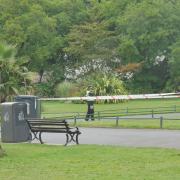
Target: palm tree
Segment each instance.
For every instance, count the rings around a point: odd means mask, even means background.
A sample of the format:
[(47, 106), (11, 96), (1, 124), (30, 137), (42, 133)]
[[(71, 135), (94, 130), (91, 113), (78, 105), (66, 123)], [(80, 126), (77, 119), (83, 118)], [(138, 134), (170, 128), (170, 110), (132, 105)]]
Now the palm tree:
[(5, 102), (5, 101), (10, 99), (15, 95), (21, 92), (24, 93), (23, 91), (29, 91), (29, 89), (32, 89), (31, 83), (29, 79), (28, 78), (28, 71), (26, 67), (24, 66), (27, 62), (27, 60), (21, 59), (17, 60), (15, 57), (16, 52), (14, 47), (4, 44), (0, 44), (0, 102)]

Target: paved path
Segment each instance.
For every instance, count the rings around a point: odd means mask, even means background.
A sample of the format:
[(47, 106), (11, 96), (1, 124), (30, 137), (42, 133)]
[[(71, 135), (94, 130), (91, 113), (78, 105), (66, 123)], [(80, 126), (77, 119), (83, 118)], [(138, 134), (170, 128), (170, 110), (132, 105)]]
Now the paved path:
[[(120, 146), (137, 147), (156, 147), (175, 148), (180, 149), (180, 130), (148, 129), (124, 129), (102, 128), (80, 128), (81, 133), (79, 140), (80, 144), (87, 144), (108, 145), (116, 145)], [(42, 136), (43, 140), (48, 144), (64, 144), (65, 142), (65, 135), (63, 134), (43, 133)], [(179, 113), (175, 113), (174, 114), (170, 114), (162, 115), (167, 117), (168, 118), (179, 118), (180, 114)], [(161, 115), (156, 115), (157, 118)], [(146, 115), (150, 117), (152, 115)], [(35, 143), (38, 141), (34, 141)]]
[[(180, 149), (180, 130), (176, 130), (146, 129), (129, 129), (97, 128), (80, 128), (80, 131), (83, 133), (79, 136), (79, 140), (80, 144), (86, 144), (107, 145), (114, 145), (118, 146), (135, 147), (154, 147), (173, 148)], [(52, 144), (61, 145), (65, 143), (65, 134), (53, 133), (43, 133), (42, 135), (43, 141), (47, 144)], [(37, 141), (32, 141), (35, 143), (40, 143)]]
[[(180, 149), (180, 130), (163, 130), (155, 129), (157, 130), (149, 129), (123, 129), (103, 128), (79, 128), (82, 133), (79, 138), (79, 139), (80, 144), (87, 144), (108, 145), (115, 145), (133, 147), (156, 147), (175, 148)], [(42, 136), (43, 140), (48, 144), (64, 144), (65, 142), (65, 135), (63, 134), (43, 133)]]

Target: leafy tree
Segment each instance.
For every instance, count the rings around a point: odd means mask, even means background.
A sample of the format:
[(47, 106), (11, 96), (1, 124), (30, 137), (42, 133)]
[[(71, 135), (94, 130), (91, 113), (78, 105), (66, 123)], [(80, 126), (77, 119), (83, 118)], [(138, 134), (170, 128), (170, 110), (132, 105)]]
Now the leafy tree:
[(113, 32), (108, 30), (108, 28), (106, 24), (102, 22), (102, 23), (93, 22), (89, 22), (81, 25), (75, 25), (68, 35), (67, 36), (68, 46), (65, 50), (71, 63), (70, 65), (69, 63), (69, 68), (76, 69), (80, 68), (85, 74), (91, 73), (91, 71), (104, 71), (104, 72), (113, 68), (116, 67), (119, 62), (116, 51), (116, 47), (118, 46), (118, 40)]
[(56, 85), (62, 82), (66, 78), (73, 77), (80, 78), (85, 75), (101, 71), (107, 74), (113, 72), (115, 75), (118, 71), (120, 77), (125, 81), (129, 89), (133, 92), (154, 92), (163, 91), (165, 86), (170, 90), (177, 90), (179, 85), (178, 72), (178, 51), (180, 31), (180, 2), (176, 0), (171, 1), (167, 0), (100, 0), (38, 0), (0, 0), (0, 40), (5, 40), (9, 44), (13, 44), (17, 49), (16, 57), (29, 60), (27, 66), (29, 70), (38, 72), (40, 76), (39, 82), (41, 82), (43, 75), (48, 75), (48, 82), (41, 87), (50, 95), (53, 96)]
[(71, 0), (65, 0), (61, 1), (55, 0), (32, 1), (26, 0), (22, 1), (18, 0), (14, 0), (13, 2), (9, 0), (0, 0), (0, 8), (1, 12), (0, 24), (3, 24), (0, 28), (2, 31), (0, 38), (17, 47), (17, 56), (26, 57), (30, 60), (28, 66), (31, 71), (37, 71), (40, 76), (40, 82), (41, 82), (43, 74), (50, 69), (53, 70), (54, 64), (63, 66), (59, 69), (64, 69), (65, 65), (64, 56), (64, 52), (61, 50), (64, 46), (64, 36), (68, 33), (70, 28), (73, 23), (78, 23), (87, 16), (83, 7), (85, 7), (84, 3), (80, 0), (74, 2), (73, 4)]
[[(122, 58), (122, 64), (135, 63), (143, 63), (141, 70), (137, 72), (131, 80), (130, 84), (135, 86), (130, 89), (135, 89), (139, 88), (139, 92), (154, 91), (152, 92), (162, 91), (169, 77), (168, 63), (171, 52), (169, 48), (175, 41), (176, 37), (178, 37), (179, 31), (176, 24), (179, 24), (179, 15), (176, 6), (180, 6), (176, 2), (172, 3), (171, 1), (161, 0), (156, 1), (144, 0), (136, 4), (132, 4), (128, 6), (123, 16), (119, 17), (118, 30), (120, 34), (123, 34), (120, 41), (119, 49), (119, 53)], [(162, 60), (161, 62), (158, 62), (158, 58)]]
[(176, 43), (171, 47), (172, 49), (172, 56), (169, 63), (170, 67), (170, 78), (168, 82), (167, 83), (167, 87), (166, 87), (169, 91), (169, 89), (173, 89), (175, 91), (180, 91), (180, 41)]

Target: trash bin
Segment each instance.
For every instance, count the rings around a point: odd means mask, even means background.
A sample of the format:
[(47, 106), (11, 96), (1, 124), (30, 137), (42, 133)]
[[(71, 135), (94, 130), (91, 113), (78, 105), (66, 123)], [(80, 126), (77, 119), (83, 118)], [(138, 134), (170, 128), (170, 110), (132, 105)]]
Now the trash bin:
[(40, 100), (37, 96), (25, 95), (18, 95), (20, 96), (16, 96), (14, 100), (16, 101), (14, 102), (23, 102), (27, 104), (27, 118), (40, 118), (41, 116), (41, 105)]
[(30, 130), (27, 123), (25, 119), (27, 115), (27, 106), (25, 103), (15, 102), (7, 102), (1, 104), (2, 108), (1, 119), (1, 138), (2, 142), (23, 142), (27, 141), (31, 139)]

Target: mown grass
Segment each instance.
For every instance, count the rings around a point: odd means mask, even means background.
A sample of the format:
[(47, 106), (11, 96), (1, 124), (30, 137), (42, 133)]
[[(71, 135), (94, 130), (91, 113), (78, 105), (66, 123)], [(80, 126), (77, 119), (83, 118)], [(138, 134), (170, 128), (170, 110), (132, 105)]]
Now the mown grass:
[(0, 159), (0, 180), (30, 180), (34, 179), (39, 180), (68, 180), (66, 179), (79, 180), (115, 180), (119, 179), (128, 180), (156, 180), (154, 179), (163, 180), (180, 180), (180, 150), (155, 148), (128, 148), (113, 146), (84, 145), (63, 147), (63, 146), (31, 144), (3, 144), (3, 149), (5, 149), (7, 155)]
[[(180, 99), (178, 98), (176, 99), (159, 99), (139, 100), (130, 100), (125, 102), (114, 104), (95, 104), (95, 111), (103, 111), (112, 110), (112, 112), (115, 111), (115, 112), (123, 110), (126, 111), (128, 107), (128, 110), (131, 111), (130, 109), (135, 108), (138, 110), (135, 111), (141, 111), (137, 108), (152, 108), (156, 109), (159, 107), (169, 107), (173, 110), (175, 105), (177, 106), (176, 111), (180, 112)], [(51, 113), (57, 115), (58, 115), (58, 113), (63, 115), (73, 115), (78, 112), (86, 113), (87, 109), (87, 107), (86, 103), (82, 104), (64, 103), (63, 103), (59, 101), (43, 101), (42, 104), (42, 114)]]
[[(128, 109), (129, 112), (135, 111), (137, 112), (133, 114), (148, 114), (143, 112), (148, 110), (140, 108), (149, 108), (149, 114), (152, 114), (151, 107), (154, 111), (154, 113), (160, 112), (161, 110), (159, 107), (169, 107), (168, 110), (172, 110), (170, 111), (173, 112), (175, 106), (176, 108), (176, 112), (180, 112), (180, 99), (152, 99), (148, 100), (132, 100), (116, 104), (95, 104), (95, 114), (96, 118), (94, 122), (90, 122), (80, 121), (77, 118), (77, 122), (76, 125), (82, 127), (105, 127), (128, 128), (156, 128), (154, 129), (160, 128), (160, 119), (135, 119), (123, 120), (123, 117), (118, 123), (118, 127), (116, 124), (116, 119), (112, 120), (111, 117), (108, 121), (102, 118), (99, 122), (97, 112), (100, 111), (105, 111), (100, 114), (106, 116), (111, 116), (110, 111), (107, 113), (107, 110), (112, 110), (112, 115), (116, 112), (121, 112), (122, 109), (126, 111)], [(51, 101), (49, 102), (42, 102), (43, 110), (42, 116), (46, 117), (72, 116), (77, 115), (77, 112), (84, 112), (84, 116), (80, 113), (81, 117), (81, 119), (83, 118), (84, 119), (87, 108), (86, 104), (61, 103), (57, 101)], [(180, 129), (180, 121), (168, 120), (164, 120), (163, 123), (163, 128), (170, 129)], [(116, 114), (121, 117), (122, 116), (129, 115), (131, 114), (121, 113)], [(178, 114), (174, 114), (174, 118), (180, 118)], [(162, 109), (162, 113), (167, 113), (163, 108)], [(116, 110), (118, 111), (113, 111)]]
[[(132, 128), (141, 129), (145, 128), (154, 129), (159, 129), (161, 128), (160, 124), (160, 120), (156, 119), (146, 119), (136, 120), (130, 119), (132, 120), (120, 120), (117, 125), (116, 122), (116, 120), (105, 120), (97, 121), (99, 120), (93, 121), (87, 121), (89, 122), (83, 121), (78, 121), (76, 122), (76, 126), (81, 127), (94, 127), (119, 128)], [(167, 129), (172, 129), (176, 130), (180, 129), (180, 119), (179, 121), (175, 120), (164, 120), (162, 126), (162, 128)], [(72, 123), (69, 123), (73, 126), (75, 125), (73, 121)]]

